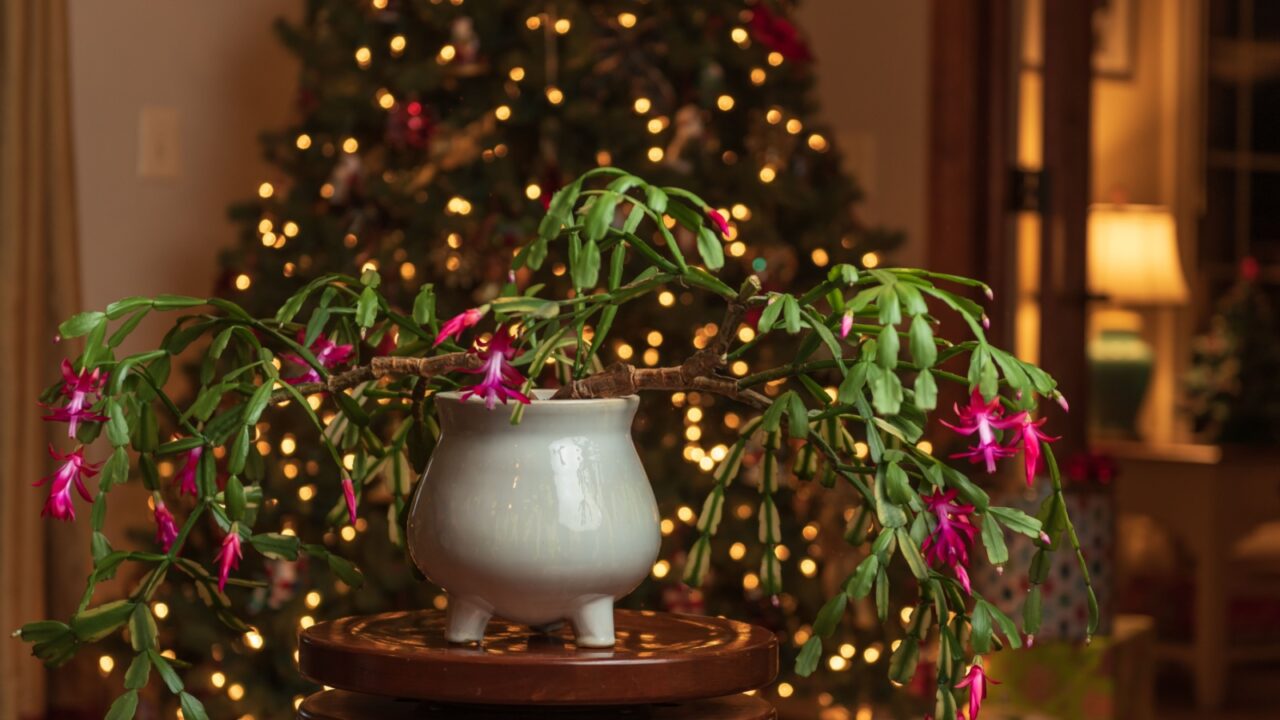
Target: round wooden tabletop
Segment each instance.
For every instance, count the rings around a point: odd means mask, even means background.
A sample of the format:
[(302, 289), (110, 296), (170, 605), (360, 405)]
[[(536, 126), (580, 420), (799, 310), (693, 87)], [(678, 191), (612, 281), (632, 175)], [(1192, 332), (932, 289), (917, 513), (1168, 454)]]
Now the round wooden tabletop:
[(608, 649), (577, 649), (567, 628), (547, 635), (498, 620), (490, 621), (484, 645), (452, 645), (443, 638), (445, 613), (431, 610), (346, 618), (313, 626), (300, 634), (300, 671), (309, 680), (334, 688), (379, 696), (462, 704), (507, 705), (637, 705), (717, 698), (759, 688), (772, 682), (778, 672), (777, 639), (765, 629), (722, 618), (622, 610), (615, 611), (616, 645)]
[(300, 705), (297, 717), (301, 720), (519, 720), (523, 718), (542, 720), (775, 720), (777, 716), (773, 707), (763, 699), (739, 694), (719, 699), (699, 700), (681, 704), (616, 706), (600, 708), (566, 707), (556, 708), (514, 709), (510, 706), (492, 707), (434, 705), (425, 701), (396, 699), (364, 695), (338, 690), (330, 690), (312, 695)]

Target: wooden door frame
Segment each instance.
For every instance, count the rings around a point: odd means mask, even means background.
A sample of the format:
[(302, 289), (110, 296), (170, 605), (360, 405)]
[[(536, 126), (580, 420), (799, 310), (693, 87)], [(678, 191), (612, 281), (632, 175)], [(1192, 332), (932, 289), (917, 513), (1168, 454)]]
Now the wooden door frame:
[[(928, 259), (934, 269), (983, 279), (996, 289), (997, 301), (989, 304), (993, 325), (989, 338), (1004, 347), (1011, 347), (1015, 293), (1012, 177), (1015, 163), (1017, 73), (1013, 0), (932, 0), (930, 38)], [(1045, 0), (1045, 26), (1054, 30), (1044, 33), (1044, 163), (1041, 188), (1041, 360), (1072, 404), (1071, 414), (1054, 422), (1063, 439), (1056, 448), (1063, 458), (1087, 446), (1086, 283), (1085, 232), (1089, 194), (1092, 4), (1075, 0)]]

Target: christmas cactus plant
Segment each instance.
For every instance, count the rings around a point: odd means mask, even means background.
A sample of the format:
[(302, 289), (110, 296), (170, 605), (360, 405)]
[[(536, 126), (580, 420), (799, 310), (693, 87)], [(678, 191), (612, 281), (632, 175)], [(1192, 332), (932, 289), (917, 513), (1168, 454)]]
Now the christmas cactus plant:
[[(810, 674), (850, 603), (872, 595), (882, 623), (890, 617), (890, 564), (902, 563), (915, 600), (888, 666), (893, 681), (907, 683), (923, 650), (937, 656), (936, 717), (952, 718), (965, 701), (974, 720), (987, 689), (982, 654), (1031, 641), (1039, 625), (1039, 592), (1053, 551), (1066, 542), (1084, 565), (1038, 405), (1045, 397), (1066, 405), (1047, 373), (986, 342), (984, 309), (964, 293), (988, 289), (980, 282), (914, 269), (869, 269), (837, 264), (822, 283), (800, 293), (763, 292), (754, 276), (732, 286), (717, 274), (734, 231), (722, 215), (685, 189), (656, 186), (614, 168), (599, 168), (558, 191), (536, 236), (513, 257), (510, 282), (489, 302), (445, 319), (437, 315), (433, 287), (423, 286), (411, 309), (393, 308), (379, 292), (379, 274), (317, 276), (269, 318), (256, 318), (225, 298), (133, 297), (71, 318), (60, 327), (62, 339), (83, 338), (83, 350), (42, 398), (50, 421), (66, 423), (69, 451), (49, 450), (61, 466), (49, 479), (45, 515), (73, 521), (78, 494), (91, 508), (93, 572), (74, 617), (28, 624), (17, 631), (51, 667), (64, 663), (81, 647), (124, 631), (135, 654), (112, 717), (129, 717), (153, 669), (177, 695), (188, 719), (205, 715), (158, 644), (151, 600), (162, 583), (190, 583), (211, 611), (237, 632), (251, 630), (237, 615), (227, 589), (256, 584), (235, 576), (245, 552), (291, 561), (305, 553), (354, 587), (362, 582), (359, 570), (317, 538), (297, 538), (290, 529), (258, 526), (259, 509), (273, 502), (256, 436), (260, 423), (277, 414), (298, 413), (315, 426), (313, 439), (340, 470), (341, 498), (328, 515), (334, 527), (357, 524), (365, 491), (387, 492), (393, 539), (398, 541), (413, 476), (423, 470), (435, 441), (433, 394), (458, 388), (518, 423), (535, 386), (559, 388), (551, 399), (614, 397), (650, 391), (719, 397), (744, 408), (739, 437), (716, 467), (682, 571), (686, 584), (702, 582), (729, 486), (746, 464), (757, 468), (761, 589), (781, 593), (777, 491), (791, 481), (850, 486), (859, 502), (843, 532), (852, 552), (864, 558), (818, 615), (796, 661), (796, 672)], [(698, 292), (725, 307), (723, 322), (700, 337), (682, 363), (661, 368), (602, 362), (601, 353), (623, 308), (672, 286)], [(991, 504), (987, 494), (961, 471), (917, 445), (938, 402), (940, 383), (955, 383), (968, 400), (941, 422), (973, 442), (962, 456), (989, 474), (1000, 461), (1021, 454), (1028, 484), (1046, 472), (1054, 487), (1038, 517)], [(1005, 531), (1026, 534), (1038, 544), (1022, 629), (970, 586), (968, 568), (980, 537), (987, 560), (999, 568), (1008, 560)], [(153, 548), (117, 551), (102, 531), (111, 490), (136, 476), (149, 492), (156, 533)], [(159, 349), (121, 357), (115, 351), (144, 317), (164, 310), (181, 313)], [(183, 406), (164, 390), (174, 355), (199, 356), (198, 388)], [(95, 605), (94, 587), (125, 564), (141, 567), (140, 579), (125, 598)], [(196, 557), (184, 544), (196, 523), (216, 523), (222, 546), (211, 557)], [(785, 363), (751, 369), (748, 360), (768, 344), (785, 349)], [(101, 463), (86, 460), (87, 447), (102, 433), (111, 448)], [(943, 338), (937, 331), (948, 316), (964, 337)], [(169, 483), (156, 468), (164, 462), (179, 468)], [(97, 477), (96, 494), (84, 482)]]

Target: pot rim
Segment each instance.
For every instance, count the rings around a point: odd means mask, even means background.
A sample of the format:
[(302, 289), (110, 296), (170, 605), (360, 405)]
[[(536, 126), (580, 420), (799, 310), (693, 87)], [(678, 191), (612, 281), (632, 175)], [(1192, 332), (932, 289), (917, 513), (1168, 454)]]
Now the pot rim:
[[(605, 398), (581, 398), (552, 400), (551, 396), (558, 390), (554, 388), (536, 388), (531, 391), (531, 400), (530, 407), (536, 406), (541, 409), (560, 407), (567, 409), (586, 406), (597, 407), (607, 407), (611, 405), (625, 406), (639, 403), (639, 394)], [(465, 400), (461, 399), (462, 391), (450, 390), (436, 393), (435, 398), (443, 399), (459, 405), (484, 405), (484, 400), (476, 396), (471, 396)]]

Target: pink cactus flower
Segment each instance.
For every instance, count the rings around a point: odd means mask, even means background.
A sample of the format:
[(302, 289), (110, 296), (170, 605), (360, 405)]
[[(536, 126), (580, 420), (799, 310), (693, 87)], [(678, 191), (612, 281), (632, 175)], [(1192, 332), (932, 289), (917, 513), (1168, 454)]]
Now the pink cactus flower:
[(197, 446), (187, 451), (184, 463), (175, 475), (175, 480), (178, 484), (180, 493), (195, 496), (199, 494), (196, 477), (198, 465), (203, 452), (203, 446)]
[(483, 381), (465, 390), (461, 396), (464, 400), (472, 396), (484, 397), (487, 409), (493, 409), (499, 399), (505, 404), (511, 398), (523, 404), (530, 404), (530, 399), (517, 389), (526, 381), (509, 361), (515, 357), (516, 353), (512, 344), (513, 339), (505, 326), (499, 326), (488, 343), (477, 343), (476, 351), (485, 363), (478, 369), (464, 371), (471, 373), (484, 375)]
[(1024, 455), (1026, 480), (1028, 486), (1032, 485), (1036, 474), (1043, 466), (1042, 457), (1041, 441), (1048, 442), (1057, 441), (1058, 437), (1049, 436), (1041, 431), (1040, 427), (1046, 422), (1047, 418), (1043, 418), (1033, 421), (1028, 413), (1020, 413), (1018, 417), (1022, 417), (1022, 424), (1015, 429), (1015, 437), (1006, 448), (1013, 450), (1016, 445), (1020, 445)]
[[(310, 346), (309, 349), (319, 364), (326, 370), (331, 370), (349, 361), (355, 350), (351, 344), (339, 345), (328, 339), (324, 334), (320, 334)], [(282, 360), (304, 371), (300, 374), (285, 379), (291, 384), (314, 383), (321, 382), (322, 378), (317, 370), (296, 354), (286, 353), (280, 356)], [(297, 338), (299, 342), (305, 341), (305, 331), (299, 331)]]
[(358, 517), (356, 512), (357, 504), (352, 479), (345, 475), (342, 479), (342, 488), (344, 497), (348, 511), (350, 524), (354, 526)]
[(941, 564), (951, 568), (964, 589), (971, 594), (970, 580), (967, 570), (969, 559), (969, 550), (972, 545), (976, 529), (969, 518), (975, 510), (972, 505), (955, 503), (957, 494), (955, 490), (940, 491), (921, 497), (929, 511), (934, 514), (936, 521), (934, 529), (925, 539), (921, 549), (929, 565)]
[(65, 404), (57, 407), (41, 404), (52, 412), (43, 418), (46, 421), (68, 423), (68, 437), (75, 438), (80, 422), (101, 422), (107, 420), (105, 416), (93, 412), (89, 409), (97, 400), (107, 380), (107, 375), (98, 369), (75, 372), (71, 362), (65, 359), (60, 367), (64, 382), (60, 393), (68, 399)]
[(965, 452), (953, 454), (952, 458), (969, 458), (972, 463), (985, 462), (987, 473), (995, 473), (996, 460), (1014, 455), (1014, 451), (1001, 445), (996, 438), (995, 431), (1017, 427), (1022, 424), (1025, 412), (1008, 418), (1003, 417), (1003, 409), (998, 398), (993, 398), (990, 403), (985, 402), (979, 392), (975, 390), (972, 394), (969, 403), (966, 407), (954, 406), (960, 424), (951, 424), (943, 419), (942, 424), (963, 435), (973, 435), (976, 431), (979, 443)]
[(486, 307), (469, 309), (462, 312), (445, 322), (436, 337), (433, 346), (438, 346), (451, 337), (457, 340), (465, 330), (476, 325), (485, 315)]
[(42, 512), (42, 517), (52, 516), (57, 519), (66, 521), (75, 520), (74, 504), (71, 492), (73, 486), (86, 502), (92, 502), (93, 498), (84, 484), (84, 478), (97, 475), (101, 464), (92, 464), (85, 461), (82, 446), (65, 455), (58, 453), (51, 444), (48, 449), (50, 456), (62, 463), (54, 473), (33, 484), (37, 487), (50, 483), (50, 493)]
[(157, 500), (155, 504), (154, 520), (156, 524), (156, 542), (166, 554), (171, 548), (179, 533), (174, 517), (162, 500)]
[(987, 684), (1001, 684), (987, 677), (980, 661), (974, 661), (964, 679), (955, 684), (955, 688), (969, 688), (969, 720), (978, 720), (981, 706), (987, 695)]
[(711, 221), (715, 228), (721, 236), (729, 236), (730, 229), (726, 218), (721, 213), (714, 209), (710, 208), (706, 208), (706, 215)]
[(854, 316), (852, 311), (846, 311), (841, 318), (840, 329), (840, 336), (842, 339), (847, 338), (852, 328)]
[(230, 571), (237, 568), (242, 557), (241, 541), (238, 530), (238, 524), (232, 523), (223, 541), (215, 560), (218, 565), (219, 577), (218, 587), (220, 592), (224, 591)]

